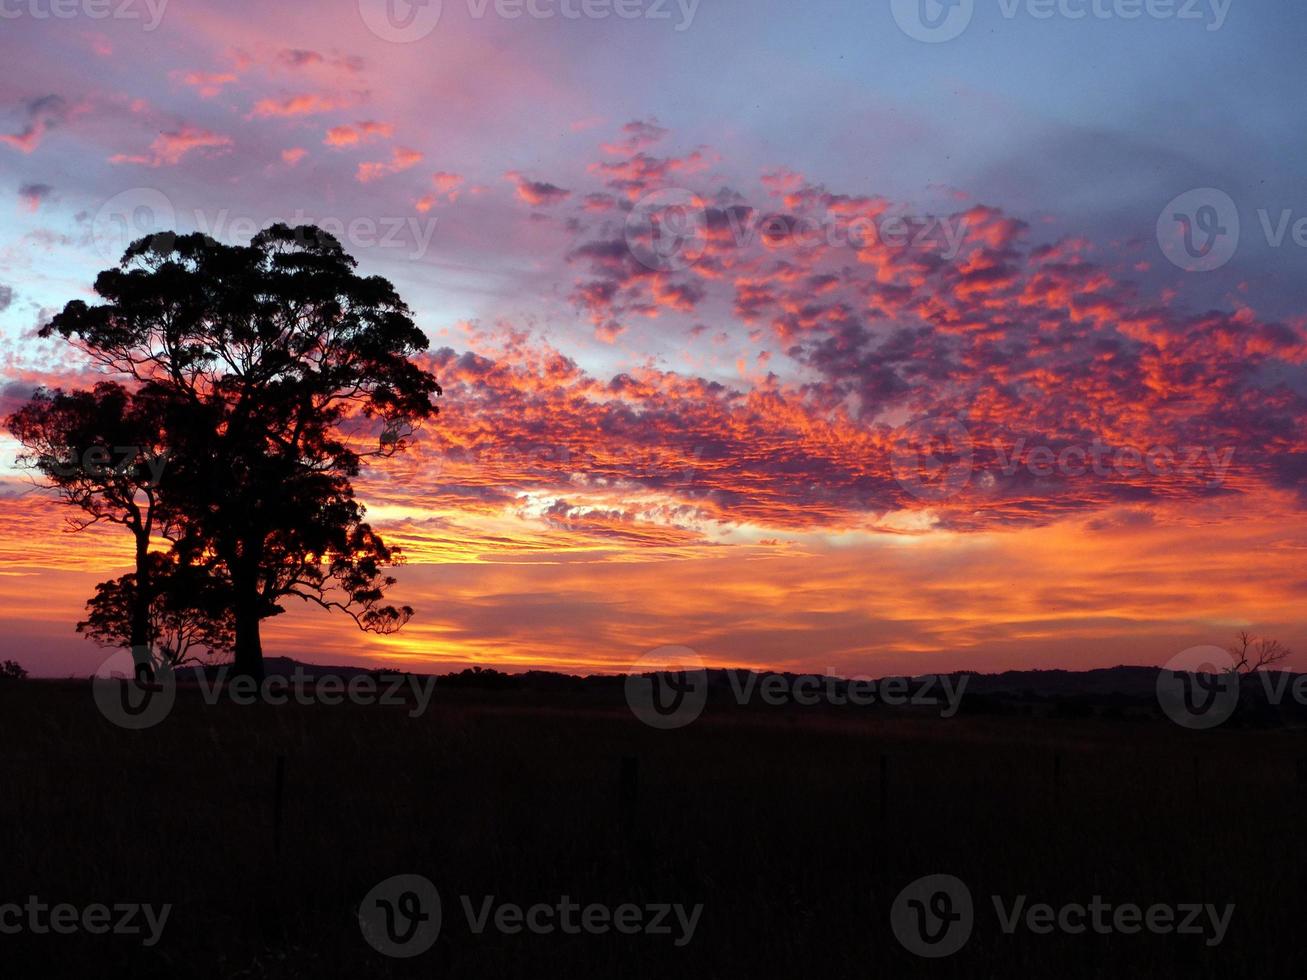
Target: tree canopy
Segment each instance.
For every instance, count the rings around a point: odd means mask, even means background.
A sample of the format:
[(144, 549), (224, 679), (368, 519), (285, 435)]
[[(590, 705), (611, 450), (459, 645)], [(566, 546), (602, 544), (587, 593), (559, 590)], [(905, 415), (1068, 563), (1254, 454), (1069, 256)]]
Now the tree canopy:
[[(316, 228), (275, 225), (244, 246), (222, 244), (204, 235), (154, 236), (131, 244), (118, 266), (99, 273), (94, 286), (101, 303), (73, 300), (40, 332), (65, 337), (102, 369), (123, 379), (85, 392), (40, 392), (9, 421), (33, 464), (92, 519), (118, 520), (146, 537), (159, 533), (171, 547), (160, 561), (139, 548), (135, 574), (101, 586), (84, 628), (102, 643), (117, 630), (134, 647), (145, 630), (156, 644), (164, 622), (200, 630), (217, 650), (230, 645), (238, 673), (262, 674), (260, 622), (283, 611), (282, 600), (290, 596), (349, 614), (361, 629), (387, 633), (401, 627), (414, 611), (384, 602), (394, 579), (385, 570), (403, 559), (368, 523), (351, 484), (364, 463), (406, 450), (419, 426), (436, 415), (440, 385), (415, 359), (429, 346), (390, 281), (361, 274), (337, 240)], [(122, 420), (121, 443), (167, 461), (154, 485), (140, 486), (141, 467), (128, 466), (112, 481), (99, 480), (82, 465), (72, 476), (55, 474), (61, 447), (87, 442), (83, 429), (94, 419)]]

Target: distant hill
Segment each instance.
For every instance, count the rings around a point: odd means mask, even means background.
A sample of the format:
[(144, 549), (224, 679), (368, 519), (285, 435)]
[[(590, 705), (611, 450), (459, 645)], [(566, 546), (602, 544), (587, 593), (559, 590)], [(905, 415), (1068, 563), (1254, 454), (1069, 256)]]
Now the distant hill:
[[(1159, 667), (1120, 665), (1079, 671), (1060, 669), (1013, 670), (996, 673), (961, 671), (946, 674), (955, 681), (967, 676), (967, 694), (1006, 695), (1036, 697), (1124, 695), (1134, 697), (1154, 696)], [(579, 675), (537, 669), (513, 674), (482, 666), (441, 674), (392, 668), (311, 664), (288, 657), (269, 657), (264, 660), (266, 676), (291, 676), (297, 669), (307, 677), (410, 674), (419, 677), (436, 677), (439, 686), (450, 688), (553, 691), (609, 688), (624, 683), (627, 674), (599, 674)], [(751, 672), (745, 668), (713, 668), (708, 671), (710, 688), (730, 685), (728, 674), (734, 674), (737, 682)], [(828, 676), (778, 672), (753, 672), (759, 677), (775, 674), (791, 679), (814, 676), (824, 683)], [(830, 682), (840, 691), (848, 682), (848, 678), (830, 674)], [(214, 675), (219, 667), (194, 668)], [(913, 678), (937, 675), (914, 673)]]

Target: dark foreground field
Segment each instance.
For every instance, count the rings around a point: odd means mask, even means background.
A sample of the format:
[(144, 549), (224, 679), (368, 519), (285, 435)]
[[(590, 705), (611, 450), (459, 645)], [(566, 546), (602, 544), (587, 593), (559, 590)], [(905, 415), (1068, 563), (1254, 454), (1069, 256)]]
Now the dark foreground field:
[[(1304, 799), (1297, 775), (1307, 742), (1294, 730), (1190, 732), (1159, 720), (935, 716), (903, 710), (713, 706), (685, 730), (657, 731), (641, 725), (615, 696), (442, 690), (422, 718), (396, 706), (206, 706), (187, 691), (163, 725), (135, 734), (102, 719), (85, 684), (29, 682), (1, 687), (0, 902), (172, 904), (158, 945), (145, 949), (139, 936), (0, 934), (4, 976), (263, 977), (1222, 977), (1301, 977), (1304, 963)], [(1201, 935), (1002, 933), (990, 895), (1036, 903), (1235, 904), (1227, 935), (1214, 947)], [(693, 939), (678, 948), (672, 935), (473, 933), (458, 897), (516, 903), (703, 904)], [(904, 885), (927, 873), (952, 873), (968, 885), (976, 906), (970, 941), (951, 957), (927, 961), (905, 950), (890, 928), (890, 906)], [(440, 889), (444, 923), (432, 949), (410, 960), (387, 958), (363, 941), (358, 905), (377, 882), (400, 873), (424, 874)], [(284, 774), (278, 848), (276, 772), (280, 755)]]

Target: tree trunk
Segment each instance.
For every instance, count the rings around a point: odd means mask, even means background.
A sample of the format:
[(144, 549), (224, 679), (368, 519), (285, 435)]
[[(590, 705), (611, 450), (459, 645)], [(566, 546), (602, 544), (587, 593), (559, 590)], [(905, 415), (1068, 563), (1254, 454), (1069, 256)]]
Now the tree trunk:
[(264, 674), (260, 632), (260, 605), (256, 582), (236, 581), (232, 583), (236, 591), (234, 615), (235, 632), (233, 674), (237, 676), (250, 676), (262, 682)]
[(151, 682), (154, 678), (154, 667), (149, 613), (150, 609), (152, 584), (149, 574), (148, 550), (149, 544), (149, 528), (136, 529), (135, 551), (136, 573), (136, 587), (132, 602), (130, 626), (130, 641), (136, 679), (141, 682)]

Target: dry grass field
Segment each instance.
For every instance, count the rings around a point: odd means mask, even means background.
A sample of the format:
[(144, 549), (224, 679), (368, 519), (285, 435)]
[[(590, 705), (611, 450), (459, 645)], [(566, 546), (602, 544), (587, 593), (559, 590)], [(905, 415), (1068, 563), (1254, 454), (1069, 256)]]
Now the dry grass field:
[[(261, 977), (815, 977), (986, 976), (1270, 978), (1300, 975), (1305, 885), (1302, 830), (1307, 801), (1297, 780), (1304, 736), (1292, 730), (1189, 732), (1161, 720), (960, 715), (948, 720), (910, 710), (716, 706), (684, 730), (658, 732), (635, 721), (617, 693), (438, 690), (428, 712), (413, 719), (402, 706), (206, 706), (186, 690), (165, 722), (143, 733), (120, 730), (96, 712), (86, 683), (32, 681), (1, 686), (0, 902), (172, 904), (160, 942), (147, 949), (139, 936), (0, 934), (6, 976)], [(1228, 932), (1216, 947), (1196, 935), (1001, 932), (990, 895), (1033, 902), (1234, 903)], [(678, 948), (674, 935), (473, 933), (460, 906), (463, 895), (516, 903), (703, 903), (693, 939)], [(943, 960), (920, 959), (904, 949), (890, 929), (889, 906), (905, 884), (926, 873), (953, 873), (976, 899), (975, 929), (963, 950)], [(425, 875), (442, 894), (443, 924), (433, 948), (412, 959), (387, 958), (363, 941), (357, 907), (376, 882), (402, 872)]]

